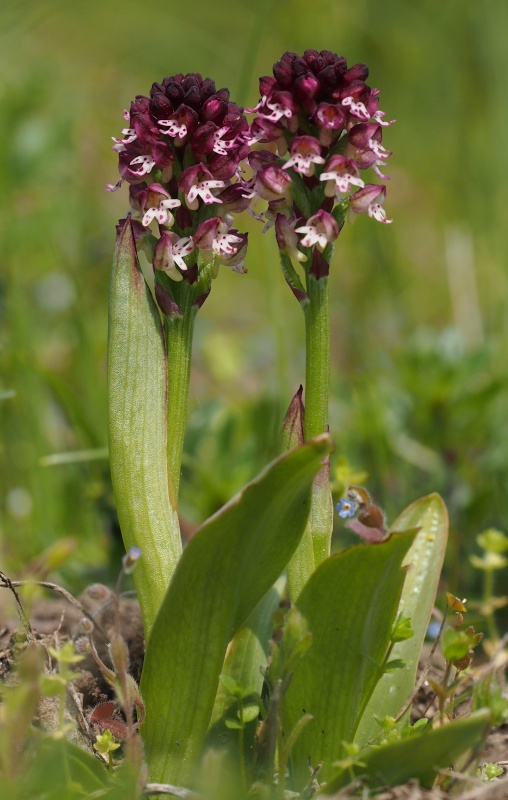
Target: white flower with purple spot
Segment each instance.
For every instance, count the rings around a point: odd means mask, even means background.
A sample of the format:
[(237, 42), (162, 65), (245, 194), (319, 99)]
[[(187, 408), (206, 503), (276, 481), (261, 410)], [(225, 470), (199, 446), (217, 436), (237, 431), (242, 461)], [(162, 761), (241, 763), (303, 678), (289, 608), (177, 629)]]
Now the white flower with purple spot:
[(145, 155), (140, 155), (131, 160), (130, 164), (131, 168), (134, 165), (140, 165), (137, 169), (133, 169), (132, 172), (140, 177), (150, 173), (155, 165), (155, 160), (151, 156)]
[(282, 168), (285, 170), (292, 167), (297, 173), (310, 177), (314, 174), (316, 164), (320, 165), (325, 163), (325, 159), (321, 155), (321, 147), (320, 143), (316, 138), (304, 135), (295, 138), (291, 145), (291, 153), (290, 157), (285, 163)]
[(322, 209), (321, 209), (307, 220), (307, 225), (299, 227), (295, 229), (296, 233), (304, 234), (301, 243), (303, 247), (310, 247), (317, 245), (322, 252), (328, 243), (335, 241), (339, 234), (340, 230), (337, 222), (333, 216)]
[(222, 188), (225, 186), (225, 182), (221, 180), (210, 179), (210, 180), (201, 181), (193, 185), (189, 191), (185, 196), (187, 206), (191, 210), (196, 210), (199, 206), (198, 201), (198, 197), (202, 199), (205, 204), (222, 203), (222, 201), (213, 195), (210, 190), (213, 188)]
[(187, 127), (184, 123), (180, 123), (176, 120), (159, 120), (158, 124), (161, 129), (162, 133), (173, 138), (179, 137), (178, 138), (182, 139), (186, 136), (187, 132)]
[(179, 207), (181, 205), (181, 201), (177, 199), (169, 198), (160, 201), (157, 207), (153, 206), (147, 209), (143, 217), (142, 222), (143, 226), (147, 227), (154, 218), (162, 225), (170, 227), (174, 224), (174, 218), (170, 210), (171, 209)]
[(365, 105), (361, 101), (355, 102), (352, 96), (346, 96), (341, 102), (342, 106), (348, 108), (351, 114), (367, 122), (370, 118), (370, 115)]

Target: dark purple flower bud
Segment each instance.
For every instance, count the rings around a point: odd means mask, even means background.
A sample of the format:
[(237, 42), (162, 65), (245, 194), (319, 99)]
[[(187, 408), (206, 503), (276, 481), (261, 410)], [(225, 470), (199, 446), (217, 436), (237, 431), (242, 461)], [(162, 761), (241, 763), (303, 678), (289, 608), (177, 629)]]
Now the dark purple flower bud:
[(201, 119), (205, 121), (210, 121), (219, 126), (221, 125), (228, 111), (228, 101), (216, 95), (209, 98), (204, 104), (201, 111)]
[(319, 82), (317, 78), (310, 74), (299, 77), (295, 82), (295, 87), (296, 95), (306, 112), (310, 115), (314, 114), (317, 105), (315, 99), (319, 89)]
[(273, 165), (269, 165), (260, 169), (256, 174), (255, 179), (255, 190), (258, 195), (264, 199), (270, 201), (282, 198), (288, 199), (290, 195), (291, 179), (283, 169)]
[(224, 155), (213, 154), (208, 161), (208, 168), (213, 177), (222, 181), (228, 181), (236, 175), (241, 158), (239, 154), (232, 154)]
[(264, 76), (259, 79), (259, 91), (261, 96), (268, 96), (276, 85), (276, 79), (270, 76)]
[(158, 137), (159, 133), (158, 128), (156, 123), (148, 113), (141, 113), (137, 112), (135, 113), (131, 113), (131, 126), (140, 142), (148, 142), (152, 139)]
[(196, 130), (192, 137), (191, 144), (193, 150), (196, 155), (206, 155), (213, 152), (216, 137), (216, 133), (219, 129), (217, 125), (211, 121), (207, 121)]
[(153, 114), (157, 120), (163, 119), (167, 119), (175, 110), (170, 100), (166, 95), (160, 84), (154, 83), (150, 92), (151, 108)]
[(238, 182), (225, 188), (218, 194), (217, 199), (221, 201), (222, 205), (221, 209), (221, 213), (240, 213), (244, 211), (249, 207), (251, 200), (251, 195), (249, 187), (244, 183)]
[(287, 51), (273, 67), (273, 73), (276, 81), (281, 87), (286, 88), (291, 86), (294, 78), (293, 71), (293, 63), (297, 58), (296, 54)]
[(248, 162), (255, 173), (267, 165), (279, 165), (281, 160), (275, 153), (265, 150), (252, 151), (248, 157)]
[(358, 81), (365, 81), (368, 77), (369, 73), (369, 69), (367, 65), (359, 63), (350, 68), (344, 73), (343, 77), (344, 83), (352, 83)]
[(173, 173), (174, 153), (167, 143), (160, 140), (152, 143), (151, 150), (156, 167), (163, 171), (163, 180), (166, 182), (170, 181)]

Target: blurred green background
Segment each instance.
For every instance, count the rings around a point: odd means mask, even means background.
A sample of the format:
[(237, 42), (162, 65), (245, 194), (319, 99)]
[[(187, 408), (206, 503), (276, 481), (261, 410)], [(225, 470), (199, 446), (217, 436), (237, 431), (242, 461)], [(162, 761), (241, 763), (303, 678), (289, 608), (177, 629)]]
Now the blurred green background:
[[(330, 420), (340, 475), (366, 471), (368, 490), (392, 520), (411, 500), (437, 489), (450, 509), (452, 532), (447, 565), (448, 588), (458, 594), (478, 589), (466, 556), (475, 548), (474, 536), (488, 526), (504, 527), (508, 509), (507, 271), (507, 149), (502, 143), (507, 121), (508, 5), (505, 0), (324, 0), (279, 2), (232, 0), (133, 3), (126, 0), (4, 0), (0, 8), (0, 420), (0, 511), (2, 568), (19, 573), (45, 549), (71, 536), (77, 548), (65, 565), (63, 578), (78, 585), (109, 570), (120, 552), (106, 458), (106, 357), (108, 284), (116, 221), (127, 211), (127, 190), (106, 194), (104, 186), (118, 177), (111, 139), (124, 125), (122, 111), (136, 94), (147, 94), (152, 82), (177, 72), (199, 71), (231, 89), (233, 99), (250, 106), (258, 100), (257, 81), (286, 50), (329, 49), (370, 66), (370, 84), (381, 89), (381, 107), (398, 123), (386, 130), (384, 143), (393, 151), (386, 209), (395, 224), (383, 227), (363, 217), (344, 229), (337, 244), (331, 277), (333, 389)], [(277, 452), (278, 427), (284, 410), (303, 377), (303, 328), (300, 309), (283, 281), (272, 240), (250, 223), (249, 273), (242, 277), (224, 268), (198, 318), (190, 420), (181, 508), (190, 524), (210, 514)], [(351, 539), (337, 524), (337, 545)]]

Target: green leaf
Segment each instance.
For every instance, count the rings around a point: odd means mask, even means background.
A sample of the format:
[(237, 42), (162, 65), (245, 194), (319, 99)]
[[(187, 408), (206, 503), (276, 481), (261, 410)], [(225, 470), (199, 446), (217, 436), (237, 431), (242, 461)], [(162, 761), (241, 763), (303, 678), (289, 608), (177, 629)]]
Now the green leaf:
[(414, 688), (419, 657), (433, 608), (446, 547), (448, 530), (448, 517), (445, 505), (439, 495), (431, 494), (410, 505), (391, 526), (390, 532), (398, 532), (409, 529), (420, 529), (404, 561), (408, 568), (399, 606), (399, 615), (410, 618), (414, 634), (411, 638), (395, 643), (389, 657), (401, 659), (407, 663), (405, 669), (385, 673), (375, 690), (361, 721), (355, 739), (358, 743), (363, 744), (378, 734), (378, 727), (374, 717), (396, 716)]
[(276, 460), (227, 505), (205, 523), (189, 543), (184, 551), (148, 640), (141, 689), (146, 706), (147, 720), (142, 728), (151, 780), (186, 784), (195, 768), (210, 721), (228, 643), (282, 572), (302, 536), (309, 509), (311, 482), (332, 446), (328, 435), (323, 435)]
[(225, 720), (225, 727), (231, 730), (239, 730), (243, 729), (244, 725), (245, 724), (241, 723), (238, 719), (235, 719), (229, 718)]
[(308, 303), (308, 297), (301, 280), (292, 263), (290, 256), (281, 251), (280, 256), (281, 265), (284, 277), (293, 292), (298, 299), (300, 303), (304, 304)]
[(444, 657), (451, 662), (458, 661), (466, 656), (470, 648), (470, 639), (467, 634), (463, 631), (456, 630), (452, 628), (447, 628), (444, 632), (442, 640), (442, 649)]
[[(236, 748), (238, 743), (238, 737), (232, 737), (225, 728), (225, 720), (233, 714), (237, 704), (233, 688), (239, 691), (242, 698), (261, 696), (263, 681), (263, 673), (266, 668), (270, 641), (273, 631), (273, 615), (279, 606), (286, 579), (282, 578), (269, 591), (231, 641), (228, 648), (213, 709), (205, 748)], [(252, 730), (247, 729), (244, 744), (247, 753), (254, 743), (255, 726), (251, 726)]]
[(413, 637), (414, 633), (410, 618), (399, 615), (391, 635), (391, 641), (394, 643), (404, 641)]
[(243, 692), (242, 685), (236, 680), (228, 674), (221, 674), (219, 677), (221, 683), (227, 691), (227, 694), (234, 698), (239, 698), (243, 696)]
[(296, 741), (291, 758), (297, 788), (308, 783), (308, 759), (314, 767), (323, 762), (320, 774), (324, 779), (330, 776), (332, 762), (341, 757), (342, 741), (352, 741), (363, 709), (382, 673), (382, 665), (387, 653), (405, 574), (400, 565), (414, 539), (414, 531), (390, 537), (380, 544), (358, 545), (322, 562), (306, 584), (298, 599), (298, 608), (306, 619), (314, 641), (308, 651), (295, 665), (292, 679), (284, 701), (284, 729), (291, 730), (304, 713), (313, 717)]
[(451, 765), (455, 759), (469, 748), (477, 746), (481, 743), (489, 728), (491, 720), (490, 714), (487, 710), (483, 710), (436, 729), (427, 730), (379, 747), (362, 750), (359, 757), (364, 766), (353, 765), (350, 770), (343, 770), (331, 779), (324, 789), (323, 794), (334, 794), (349, 783), (356, 777), (360, 777), (371, 788), (400, 785), (411, 779), (417, 779), (423, 787), (431, 788), (435, 778), (437, 769), (445, 769)]
[(23, 779), (24, 797), (43, 797), (49, 800), (60, 800), (64, 797), (72, 800), (83, 797), (104, 789), (109, 782), (109, 777), (105, 764), (81, 748), (62, 738), (43, 736), (34, 752), (34, 757)]
[(242, 709), (241, 718), (244, 724), (246, 724), (252, 721), (257, 719), (260, 711), (259, 705), (252, 704), (246, 706)]
[(142, 558), (133, 574), (147, 636), (158, 611), (181, 552), (181, 541), (177, 514), (170, 503), (166, 459), (167, 423), (166, 392), (166, 353), (161, 323), (157, 308), (140, 270), (130, 220), (127, 220), (119, 234), (114, 260), (110, 293), (108, 359), (109, 449), (112, 480), (121, 531), (126, 549), (135, 546), (142, 550)]
[(402, 669), (406, 666), (406, 662), (401, 659), (392, 659), (385, 664), (383, 668), (383, 672), (389, 672), (398, 670)]
[(314, 212), (310, 203), (310, 193), (301, 175), (292, 168), (289, 173), (291, 177), (291, 189), (293, 197), (303, 216), (306, 218), (310, 217)]

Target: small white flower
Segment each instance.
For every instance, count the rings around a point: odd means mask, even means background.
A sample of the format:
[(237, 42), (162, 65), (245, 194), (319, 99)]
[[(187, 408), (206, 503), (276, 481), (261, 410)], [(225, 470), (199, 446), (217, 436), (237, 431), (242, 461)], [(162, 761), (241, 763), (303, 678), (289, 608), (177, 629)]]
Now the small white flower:
[(143, 217), (142, 222), (143, 226), (147, 227), (155, 217), (161, 225), (165, 225), (170, 228), (174, 222), (174, 218), (169, 209), (175, 208), (181, 205), (181, 201), (177, 199), (169, 198), (161, 201), (157, 207), (154, 206), (147, 209)]
[(133, 128), (125, 128), (120, 131), (124, 134), (125, 138), (121, 139), (121, 138), (112, 137), (113, 141), (118, 144), (124, 144), (122, 145), (128, 144), (136, 140), (137, 136)]
[(219, 233), (214, 239), (212, 243), (212, 249), (218, 256), (222, 253), (228, 255), (234, 255), (238, 249), (238, 245), (242, 243), (242, 238), (233, 234), (223, 233)]
[(233, 137), (232, 139), (226, 140), (223, 139), (224, 134), (228, 132), (229, 128), (227, 126), (219, 129), (214, 133), (213, 140), (213, 152), (214, 152), (220, 155), (227, 155), (229, 150), (233, 149), (237, 144), (237, 137)]
[(287, 169), (291, 167), (298, 173), (307, 176), (312, 176), (314, 173), (314, 164), (325, 164), (325, 159), (318, 155), (310, 153), (304, 155), (297, 152), (287, 160), (282, 168)]
[(384, 121), (383, 119), (385, 115), (385, 112), (378, 110), (373, 115), (373, 119), (375, 119), (380, 125), (385, 126), (389, 126), (395, 123), (396, 119), (389, 121)]
[(187, 207), (192, 210), (196, 210), (198, 206), (197, 198), (200, 197), (205, 204), (222, 203), (222, 201), (213, 195), (210, 190), (212, 188), (221, 188), (225, 186), (224, 181), (218, 180), (205, 180), (192, 185), (186, 197)]
[(370, 120), (370, 116), (365, 106), (362, 102), (355, 102), (351, 96), (346, 96), (341, 102), (342, 105), (349, 108), (350, 112), (355, 116), (366, 121)]
[(175, 120), (159, 120), (159, 126), (161, 129), (163, 134), (168, 135), (174, 138), (177, 137), (182, 139), (186, 136), (187, 132), (187, 126), (183, 123), (179, 123)]
[(327, 181), (327, 185), (325, 189), (326, 196), (332, 196), (336, 193), (345, 194), (350, 191), (350, 186), (364, 187), (364, 181), (360, 178), (345, 172), (341, 174), (333, 171), (331, 172), (323, 173), (319, 176), (321, 181)]
[(328, 242), (327, 237), (325, 233), (320, 233), (315, 226), (309, 225), (307, 226), (303, 226), (295, 229), (295, 233), (305, 234), (301, 242), (302, 246), (307, 247), (311, 247), (317, 243), (321, 249), (325, 248)]
[(130, 166), (138, 164), (141, 166), (138, 169), (132, 170), (135, 175), (141, 176), (150, 173), (155, 165), (155, 160), (150, 156), (146, 155), (136, 156), (130, 163)]
[(179, 239), (177, 243), (173, 245), (172, 252), (173, 259), (179, 268), (184, 271), (187, 270), (187, 266), (184, 261), (184, 257), (190, 254), (194, 249), (194, 244), (192, 241), (191, 237), (184, 237)]
[(386, 213), (383, 207), (378, 203), (371, 203), (367, 209), (369, 217), (373, 218), (377, 221), (382, 223), (389, 224), (394, 221), (386, 218)]

